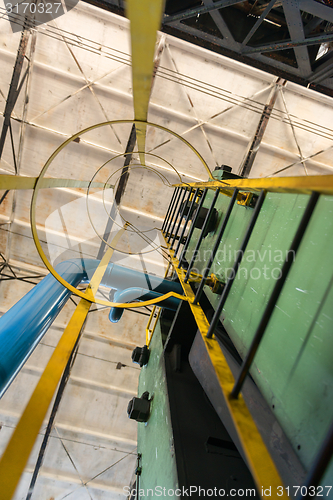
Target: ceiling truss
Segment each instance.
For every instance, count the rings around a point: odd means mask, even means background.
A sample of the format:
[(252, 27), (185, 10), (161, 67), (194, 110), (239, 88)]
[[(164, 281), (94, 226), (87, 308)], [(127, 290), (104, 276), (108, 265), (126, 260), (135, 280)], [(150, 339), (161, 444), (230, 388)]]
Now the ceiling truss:
[[(271, 73), (329, 95), (333, 96), (333, 9), (329, 0), (318, 1), (314, 0), (249, 0), (240, 2), (239, 0), (183, 0), (179, 2), (167, 0), (162, 26), (162, 31), (173, 35)], [(124, 16), (124, 0), (85, 0), (91, 3)]]

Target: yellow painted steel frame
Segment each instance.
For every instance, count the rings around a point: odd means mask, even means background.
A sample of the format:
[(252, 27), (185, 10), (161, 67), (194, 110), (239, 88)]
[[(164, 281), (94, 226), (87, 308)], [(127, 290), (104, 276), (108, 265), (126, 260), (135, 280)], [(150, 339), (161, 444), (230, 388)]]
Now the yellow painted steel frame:
[[(277, 486), (283, 486), (282, 480), (254, 422), (242, 396), (240, 395), (237, 400), (230, 397), (235, 380), (217, 341), (213, 338), (207, 338), (209, 323), (200, 305), (194, 305), (193, 302), (195, 296), (189, 283), (184, 282), (185, 274), (184, 270), (178, 268), (179, 261), (173, 256), (174, 252), (169, 249), (171, 259), (190, 306), (210, 359), (212, 363), (228, 408), (241, 443), (253, 478), (257, 487), (258, 492), (262, 497), (262, 491), (271, 487), (272, 491), (278, 491)], [(283, 492), (280, 498), (289, 498), (287, 494)]]
[[(114, 188), (114, 185), (97, 182), (84, 181), (72, 179), (52, 178), (43, 178), (40, 187), (41, 189), (48, 188), (103, 188), (105, 189), (110, 188)], [(34, 189), (36, 184), (38, 180), (38, 177), (30, 177), (11, 175), (0, 175), (0, 190), (14, 190)]]
[[(113, 249), (108, 249), (95, 272), (85, 293), (86, 298), (81, 299), (76, 309), (56, 347), (31, 397), (5, 450), (0, 462), (0, 500), (10, 500), (13, 496), (30, 454), (59, 382), (85, 321), (95, 294), (103, 277), (104, 273), (113, 253)], [(125, 230), (125, 227), (117, 233), (114, 244), (120, 239)]]
[(61, 377), (85, 320), (92, 302), (81, 299), (42, 375), (19, 421), (0, 461), (0, 500), (11, 500), (14, 494), (19, 481), (29, 457), (40, 429)]
[[(161, 308), (160, 307), (155, 318), (155, 320), (153, 325), (151, 328), (151, 324), (153, 320), (156, 309), (158, 306), (155, 305), (152, 310), (146, 327), (146, 344), (148, 348), (151, 342), (158, 320), (161, 312)], [(166, 279), (172, 266), (171, 262), (169, 262), (166, 269), (164, 276)], [(169, 247), (165, 247), (166, 251)]]
[(136, 125), (136, 134), (141, 163), (145, 164), (144, 152), (145, 152), (146, 122), (148, 114), (148, 109), (154, 65), (154, 56), (157, 31), (160, 27), (164, 8), (164, 0), (127, 0), (127, 16), (130, 21), (131, 39), (132, 67), (134, 114), (136, 120), (140, 120), (143, 123)]
[[(136, 126), (143, 122), (136, 120), (114, 120), (93, 125), (75, 134), (62, 143), (51, 155), (44, 166), (35, 184), (34, 191), (31, 204), (30, 215), (32, 234), (37, 250), (43, 262), (48, 269), (57, 280), (73, 293), (79, 297), (87, 299), (87, 296), (65, 281), (55, 270), (48, 260), (43, 250), (39, 240), (36, 224), (36, 207), (38, 192), (43, 186), (44, 177), (50, 165), (55, 158), (67, 145), (78, 137), (92, 130), (108, 125), (134, 123)], [(156, 304), (172, 296), (184, 300), (188, 299), (182, 295), (175, 294), (174, 292), (169, 292), (163, 296), (143, 302), (135, 302), (130, 304), (126, 303), (116, 303), (94, 298), (88, 299), (95, 303), (106, 306), (111, 307), (131, 308), (142, 307)], [(179, 139), (193, 151), (199, 159), (207, 172), (211, 175), (209, 168), (205, 161), (198, 151), (187, 141), (176, 133), (162, 126), (146, 121), (146, 125), (152, 126), (169, 133)]]
[(161, 307), (156, 313), (156, 308), (159, 306), (154, 306), (150, 315), (146, 329), (146, 344), (148, 348), (150, 344), (150, 343), (156, 327), (161, 311)]
[(235, 187), (241, 190), (259, 192), (265, 190), (270, 192), (291, 193), (310, 194), (315, 191), (321, 194), (333, 195), (333, 175), (321, 175), (319, 176), (276, 177), (245, 179), (236, 179), (216, 180), (186, 184), (178, 184), (174, 186), (190, 186), (196, 188), (209, 188), (214, 189), (218, 188), (223, 192), (230, 194)]
[[(188, 300), (184, 296), (171, 292), (160, 297), (143, 302), (129, 303), (116, 303), (95, 299), (96, 291), (91, 293), (91, 284), (85, 292), (81, 292), (64, 280), (54, 269), (48, 261), (43, 251), (38, 238), (35, 220), (35, 209), (36, 199), (33, 195), (32, 206), (32, 230), (33, 236), (37, 250), (46, 266), (56, 279), (68, 289), (83, 299), (106, 306), (113, 307), (129, 308), (142, 307), (153, 305), (173, 296), (182, 300)], [(9, 175), (0, 175), (0, 189), (35, 189), (35, 194), (40, 189), (62, 187), (86, 188), (92, 187), (111, 188), (115, 186), (110, 184), (94, 182), (67, 179), (45, 178), (43, 176), (35, 177), (29, 177)], [(109, 254), (107, 251), (102, 262), (100, 263), (99, 268), (103, 268), (103, 276), (109, 261), (105, 264), (105, 260)], [(80, 134), (77, 134), (58, 148), (57, 153), (66, 144)], [(113, 241), (117, 241), (119, 236), (124, 233), (121, 229)], [(126, 223), (123, 229), (126, 230)]]

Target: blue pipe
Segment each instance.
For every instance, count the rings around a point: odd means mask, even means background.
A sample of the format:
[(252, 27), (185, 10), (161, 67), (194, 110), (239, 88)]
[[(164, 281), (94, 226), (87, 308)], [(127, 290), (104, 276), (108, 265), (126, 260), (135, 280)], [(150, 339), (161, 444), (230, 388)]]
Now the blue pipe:
[[(114, 295), (113, 302), (129, 302), (133, 300), (148, 300), (159, 297), (163, 294), (172, 291), (182, 295), (182, 289), (180, 284), (176, 282), (167, 279), (163, 279), (154, 275), (134, 270), (115, 264), (110, 264), (105, 272), (102, 283), (118, 290)], [(114, 307), (110, 309), (109, 320), (114, 323), (119, 321), (123, 313), (123, 309)], [(174, 310), (178, 307), (179, 299), (172, 298), (160, 303), (165, 307)], [(138, 292), (138, 288), (144, 291), (142, 293)], [(133, 288), (133, 292), (129, 291)], [(145, 298), (141, 297), (142, 294)]]
[[(148, 300), (160, 297), (164, 294), (150, 290), (142, 288), (136, 287), (132, 287), (121, 291), (117, 291), (114, 295), (113, 302), (126, 303), (124, 302), (141, 301)], [(157, 305), (164, 308), (172, 310), (176, 310), (179, 304), (179, 298), (171, 297), (158, 303)], [(124, 308), (112, 307), (109, 314), (109, 320), (113, 323), (117, 323), (121, 318), (123, 314)]]
[[(1, 397), (53, 322), (71, 295), (70, 291), (58, 282), (53, 275), (49, 274), (0, 318), (0, 397)], [(99, 261), (88, 259), (82, 261), (78, 258), (60, 263), (56, 267), (56, 271), (70, 284), (75, 287), (79, 284), (81, 280), (91, 274), (97, 268)]]
[(138, 271), (119, 265), (112, 263), (110, 263), (107, 268), (103, 277), (103, 286), (109, 286), (118, 290), (122, 290), (133, 287), (138, 287), (147, 289), (164, 294), (170, 291), (173, 291), (177, 293), (182, 293), (182, 289), (179, 283), (150, 274)]
[[(6, 313), (0, 319), (0, 399), (26, 361), (58, 315), (72, 293), (55, 279), (50, 273)], [(118, 298), (125, 288), (127, 300), (154, 298), (170, 291), (181, 293), (181, 286), (177, 283), (111, 263), (107, 266), (101, 285), (118, 289), (116, 294)], [(56, 266), (56, 272), (70, 284), (75, 287), (81, 282), (89, 283), (100, 261), (93, 259), (72, 259), (61, 263)], [(110, 312), (110, 320), (118, 317), (117, 322), (123, 313), (123, 309), (112, 308)], [(162, 302), (164, 306), (173, 309), (179, 303), (177, 299), (172, 298)], [(135, 292), (129, 290), (130, 286), (134, 287)], [(141, 290), (138, 297), (137, 288)]]

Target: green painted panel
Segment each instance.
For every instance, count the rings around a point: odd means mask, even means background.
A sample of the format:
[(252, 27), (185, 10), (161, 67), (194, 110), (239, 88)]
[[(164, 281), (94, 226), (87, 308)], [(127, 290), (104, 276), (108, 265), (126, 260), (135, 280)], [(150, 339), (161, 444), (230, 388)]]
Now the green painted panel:
[[(332, 286), (333, 264), (333, 197), (321, 196), (270, 322), (252, 368), (252, 375), (278, 419), (305, 467), (309, 467), (321, 444), (333, 416), (333, 291)], [(260, 321), (289, 247), (304, 212), (309, 196), (268, 192), (221, 317), (224, 325), (242, 356), (246, 353)], [(221, 278), (225, 278), (231, 270), (237, 250), (243, 238), (253, 210), (235, 205), (211, 271)], [(214, 234), (208, 235), (204, 240), (195, 264), (199, 272), (204, 268), (218, 230)], [(220, 194), (217, 203), (221, 223), (230, 199)], [(205, 287), (206, 292), (213, 306), (217, 305), (219, 297)], [(189, 249), (192, 253), (200, 230), (196, 230)], [(212, 191), (204, 204), (208, 208), (213, 196)]]
[[(225, 231), (224, 241), (225, 245), (218, 251), (216, 261), (217, 265), (213, 267), (212, 271), (222, 279), (224, 276), (224, 269), (232, 266), (234, 253), (238, 250), (252, 214), (253, 210), (249, 208), (240, 206), (236, 204), (232, 213)], [(207, 263), (217, 235), (230, 201), (230, 197), (220, 194), (214, 207), (218, 210), (218, 217), (217, 226), (214, 232), (209, 233), (203, 240), (194, 265), (194, 271), (201, 273)], [(196, 242), (200, 234), (201, 230), (195, 229), (188, 248), (187, 257), (188, 261), (192, 257), (196, 244)], [(204, 207), (209, 208), (212, 202), (214, 195), (214, 191), (209, 191), (206, 196)]]
[(311, 463), (325, 435), (333, 417), (333, 365), (332, 361), (333, 345), (333, 218), (333, 197), (321, 197), (314, 213), (278, 302), (255, 360), (255, 369), (252, 373), (261, 389), (267, 397), (273, 396), (274, 411), (306, 467)]
[[(327, 499), (332, 500), (333, 498), (333, 459), (331, 459), (329, 466), (328, 466), (324, 475), (321, 481), (321, 485), (324, 487), (323, 494), (326, 498)], [(331, 488), (328, 495), (327, 494), (328, 490), (331, 485)]]
[[(268, 193), (265, 200), (241, 263), (223, 312), (224, 326), (232, 337), (234, 342), (242, 357), (246, 353), (250, 342), (255, 333), (285, 258), (302, 216), (309, 197), (305, 195), (296, 195), (273, 193)], [(224, 239), (221, 246), (228, 245), (228, 241)], [(214, 306), (217, 302), (219, 297), (214, 297)], [(214, 271), (218, 265), (214, 261)]]
[[(148, 391), (153, 398), (151, 405), (151, 412), (147, 423), (138, 423), (138, 453), (142, 453), (142, 473), (140, 477), (139, 488), (144, 490), (144, 495), (139, 496), (153, 498), (159, 496), (159, 490), (155, 491), (156, 487), (168, 490), (175, 490), (178, 486), (176, 463), (174, 453), (173, 436), (169, 409), (168, 394), (166, 382), (163, 357), (161, 354), (163, 349), (159, 322), (156, 327), (150, 347), (150, 358), (147, 366), (144, 366), (141, 370), (139, 381), (138, 395), (141, 397), (143, 392)], [(154, 495), (151, 491), (147, 493), (147, 489), (154, 489)], [(167, 495), (171, 499), (175, 499), (178, 497)]]

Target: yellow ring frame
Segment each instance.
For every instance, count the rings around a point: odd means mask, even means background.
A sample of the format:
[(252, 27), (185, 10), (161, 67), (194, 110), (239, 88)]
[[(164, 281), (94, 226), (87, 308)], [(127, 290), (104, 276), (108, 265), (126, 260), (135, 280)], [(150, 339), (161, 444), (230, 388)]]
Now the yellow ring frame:
[(65, 281), (55, 270), (48, 260), (42, 248), (37, 234), (36, 217), (36, 205), (38, 192), (41, 186), (44, 176), (55, 157), (71, 142), (80, 136), (92, 130), (105, 126), (128, 123), (137, 124), (144, 124), (161, 129), (179, 139), (191, 149), (196, 154), (211, 178), (212, 176), (210, 169), (201, 155), (190, 143), (176, 133), (160, 125), (145, 121), (137, 120), (115, 120), (96, 124), (85, 129), (75, 134), (61, 144), (52, 154), (47, 161), (42, 169), (40, 174), (37, 179), (32, 196), (30, 211), (30, 216), (32, 235), (37, 250), (45, 266), (56, 279), (66, 288), (76, 295), (90, 302), (109, 307), (135, 308), (152, 305), (160, 302), (172, 296), (187, 301), (188, 297), (172, 292), (170, 292), (158, 298), (142, 302), (120, 304), (103, 300), (92, 298), (90, 294), (83, 293)]
[[(139, 150), (131, 152), (119, 154), (106, 161), (103, 165), (100, 166), (91, 179), (87, 189), (87, 198), (86, 202), (87, 210), (87, 214), (92, 227), (95, 233), (99, 238), (100, 240), (104, 242), (106, 246), (126, 255), (137, 255), (142, 252), (135, 253), (133, 252), (128, 252), (122, 251), (112, 247), (109, 242), (108, 242), (102, 237), (99, 234), (96, 230), (90, 214), (89, 207), (89, 197), (90, 187), (98, 173), (109, 163), (117, 158), (132, 154), (140, 154)], [(161, 178), (163, 183), (162, 177), (167, 181), (168, 187), (172, 187), (167, 178), (162, 174), (158, 172), (156, 168), (145, 165), (142, 165), (138, 163), (138, 165), (135, 164), (134, 168), (145, 168), (151, 171)], [(173, 165), (162, 157), (152, 153), (145, 153), (145, 155), (150, 155), (161, 160), (171, 167), (179, 178), (181, 183), (182, 181), (181, 176)], [(104, 194), (103, 197), (103, 205), (106, 213), (111, 220), (121, 229), (122, 229), (120, 225), (114, 220), (110, 216), (106, 208)], [(112, 176), (116, 174), (124, 168), (120, 167), (108, 177), (109, 178), (105, 181), (104, 188), (105, 189), (109, 182)], [(143, 252), (143, 254), (151, 253), (151, 252), (156, 250), (160, 247), (156, 247), (146, 252)], [(155, 228), (139, 232), (146, 233), (153, 230)], [(124, 218), (119, 212), (120, 217), (122, 218), (124, 222), (128, 222)], [(126, 230), (134, 232), (134, 231), (130, 229), (126, 229)], [(130, 167), (133, 169), (133, 166)]]

